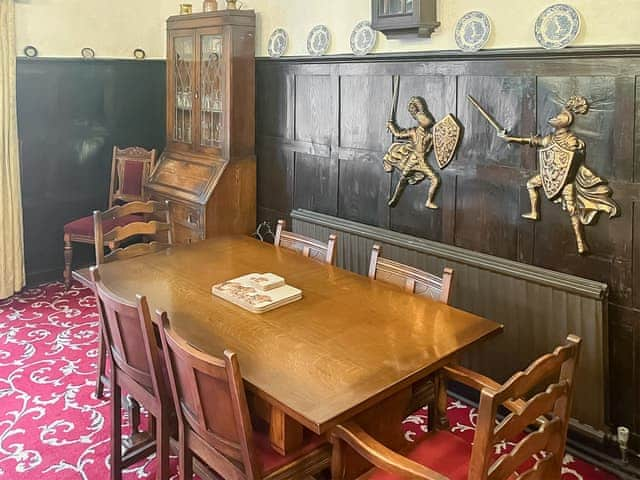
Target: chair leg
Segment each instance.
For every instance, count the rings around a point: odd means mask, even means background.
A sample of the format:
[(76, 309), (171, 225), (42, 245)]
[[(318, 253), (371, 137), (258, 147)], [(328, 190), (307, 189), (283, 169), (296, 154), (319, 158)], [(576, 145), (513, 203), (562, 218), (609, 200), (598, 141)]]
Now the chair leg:
[(169, 480), (169, 460), (170, 446), (169, 442), (170, 438), (169, 425), (169, 411), (162, 411), (159, 419), (156, 420), (156, 454), (158, 461), (158, 471), (157, 480)]
[(443, 374), (437, 374), (434, 379), (435, 391), (434, 400), (429, 405), (429, 430), (449, 430), (449, 421), (447, 418), (447, 405), (448, 401), (447, 392), (447, 382)]
[(106, 372), (106, 347), (101, 325), (99, 328), (100, 341), (99, 339), (98, 360), (97, 376), (96, 389), (96, 397), (99, 399), (103, 398), (104, 392), (104, 388), (103, 377)]
[(183, 427), (181, 425), (179, 435), (179, 469), (180, 473), (179, 480), (192, 480), (193, 474), (193, 457), (188, 445), (187, 445), (185, 432)]
[(114, 375), (112, 375), (111, 395), (112, 415), (111, 444), (111, 480), (122, 480), (122, 445), (121, 412), (121, 388), (117, 383)]
[(66, 233), (64, 235), (64, 280), (65, 290), (69, 289), (71, 285), (72, 279), (71, 267), (72, 261), (72, 243), (70, 234)]

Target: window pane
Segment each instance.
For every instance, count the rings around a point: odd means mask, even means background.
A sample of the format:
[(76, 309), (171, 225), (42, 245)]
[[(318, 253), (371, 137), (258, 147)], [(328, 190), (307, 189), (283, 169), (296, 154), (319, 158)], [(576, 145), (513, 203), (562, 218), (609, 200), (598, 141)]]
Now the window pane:
[(174, 96), (175, 116), (173, 137), (176, 141), (181, 142), (190, 143), (192, 132), (192, 86), (193, 52), (193, 44), (192, 37), (179, 37), (174, 39), (174, 53), (175, 51), (174, 66), (175, 89)]
[(223, 96), (223, 80), (222, 37), (218, 35), (203, 35), (201, 45), (201, 145), (207, 147), (220, 146), (222, 138), (222, 126), (224, 101)]
[(413, 14), (414, 9), (413, 4), (414, 4), (414, 0), (406, 0), (406, 8), (405, 12), (408, 14)]
[[(393, 15), (400, 15), (404, 13), (405, 4), (407, 0), (379, 0), (380, 4), (380, 15), (384, 16)], [(414, 0), (410, 0), (412, 4)]]
[(390, 3), (390, 9), (389, 14), (392, 15), (402, 14), (404, 9), (403, 10), (404, 4), (404, 0), (391, 0)]

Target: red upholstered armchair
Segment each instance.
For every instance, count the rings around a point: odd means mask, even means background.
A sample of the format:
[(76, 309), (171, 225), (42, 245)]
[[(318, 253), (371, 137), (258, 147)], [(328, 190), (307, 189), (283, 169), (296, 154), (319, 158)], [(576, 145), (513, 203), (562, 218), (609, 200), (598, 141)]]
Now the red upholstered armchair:
[[(143, 187), (155, 165), (156, 155), (156, 150), (146, 150), (140, 147), (120, 148), (114, 147), (113, 151), (109, 197), (109, 208), (119, 204), (143, 200)], [(64, 276), (65, 287), (69, 289), (71, 282), (72, 242), (94, 244), (94, 231), (93, 216), (89, 215), (68, 223), (64, 227), (64, 259), (65, 263)], [(137, 216), (133, 215), (108, 222), (103, 225), (103, 231), (107, 232), (118, 226), (122, 226), (141, 219)]]

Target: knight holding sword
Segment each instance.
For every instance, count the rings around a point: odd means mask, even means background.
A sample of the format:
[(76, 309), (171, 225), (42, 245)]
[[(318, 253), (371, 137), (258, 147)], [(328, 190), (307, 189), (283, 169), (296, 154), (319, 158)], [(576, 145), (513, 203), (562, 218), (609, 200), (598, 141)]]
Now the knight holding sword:
[(543, 188), (546, 197), (555, 203), (560, 203), (563, 209), (569, 214), (577, 245), (578, 252), (582, 254), (588, 252), (588, 247), (585, 239), (583, 226), (592, 224), (600, 212), (605, 212), (611, 217), (618, 215), (618, 206), (611, 198), (612, 192), (606, 181), (596, 175), (584, 165), (586, 149), (585, 143), (570, 129), (574, 121), (575, 115), (582, 115), (588, 113), (589, 105), (585, 97), (579, 96), (572, 96), (557, 115), (547, 121), (554, 130), (551, 134), (545, 136), (517, 137), (509, 135), (478, 103), (473, 97), (468, 96), (469, 100), (489, 123), (496, 129), (498, 136), (507, 142), (528, 145), (538, 149), (539, 172), (527, 181), (531, 207), (530, 211), (521, 217), (535, 221), (539, 220), (539, 189)]
[(433, 149), (439, 167), (443, 169), (450, 163), (460, 142), (461, 129), (456, 118), (451, 113), (436, 123), (427, 106), (426, 101), (422, 97), (416, 96), (411, 97), (408, 103), (408, 112), (418, 125), (406, 128), (400, 128), (395, 121), (399, 90), (399, 77), (395, 78), (393, 108), (386, 128), (392, 133), (396, 140), (389, 148), (383, 159), (384, 172), (391, 173), (396, 169), (400, 172), (400, 178), (388, 203), (389, 207), (396, 207), (407, 185), (417, 185), (427, 178), (429, 185), (425, 206), (430, 209), (439, 209), (434, 200), (435, 194), (441, 182), (438, 175), (426, 160)]

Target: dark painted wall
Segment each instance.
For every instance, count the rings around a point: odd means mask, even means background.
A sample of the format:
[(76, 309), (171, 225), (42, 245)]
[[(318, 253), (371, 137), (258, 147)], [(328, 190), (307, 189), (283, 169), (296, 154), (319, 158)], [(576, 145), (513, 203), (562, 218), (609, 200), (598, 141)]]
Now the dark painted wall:
[[(627, 424), (640, 433), (640, 157), (640, 49), (603, 50), (578, 48), (557, 52), (528, 51), (486, 52), (471, 56), (449, 53), (357, 59), (344, 58), (260, 60), (257, 65), (257, 126), (260, 221), (287, 217), (292, 209), (303, 208), (607, 283), (610, 287), (610, 308), (608, 312), (610, 380), (608, 387), (609, 419), (613, 425)], [(550, 132), (545, 120), (559, 110), (563, 100), (574, 94), (586, 95), (593, 103), (590, 114), (578, 118), (574, 129), (587, 144), (587, 165), (610, 182), (622, 216), (611, 220), (603, 215), (594, 226), (585, 228), (593, 254), (579, 256), (568, 216), (560, 207), (542, 198), (542, 221), (533, 223), (520, 217), (530, 207), (525, 184), (536, 168), (535, 149), (502, 143), (486, 121), (468, 103), (465, 96), (471, 93), (507, 127), (522, 135)], [(466, 130), (457, 156), (446, 170), (440, 171), (443, 182), (436, 198), (441, 210), (429, 211), (424, 206), (428, 185), (408, 187), (398, 206), (392, 210), (385, 204), (398, 178), (382, 171), (382, 156), (392, 140), (385, 127), (391, 108), (394, 75), (400, 75), (398, 121), (401, 126), (412, 125), (405, 106), (412, 95), (424, 96), (437, 120), (450, 112), (456, 114)]]
[[(52, 59), (19, 59), (17, 70), (17, 102), (21, 153), (26, 269), (29, 283), (61, 278), (63, 266), (63, 225), (68, 221), (88, 215), (95, 209), (107, 208), (112, 149), (114, 145), (123, 146), (137, 145), (163, 150), (165, 140), (165, 61), (155, 61)], [(74, 244), (74, 265), (88, 264), (94, 256), (91, 246)]]

